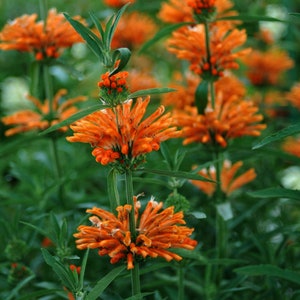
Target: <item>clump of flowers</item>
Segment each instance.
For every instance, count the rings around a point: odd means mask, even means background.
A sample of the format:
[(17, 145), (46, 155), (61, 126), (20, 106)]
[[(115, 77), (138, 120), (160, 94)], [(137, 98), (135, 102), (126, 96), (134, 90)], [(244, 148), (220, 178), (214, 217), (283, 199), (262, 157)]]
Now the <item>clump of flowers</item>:
[[(61, 88), (56, 94), (53, 99), (52, 103), (50, 108), (49, 100), (47, 98), (44, 102), (34, 97), (29, 95), (27, 98), (33, 103), (34, 107), (32, 110), (28, 109), (18, 111), (11, 115), (3, 117), (1, 120), (7, 126), (13, 126), (5, 131), (5, 135), (9, 136), (20, 133), (35, 130), (41, 131), (46, 129), (51, 126), (56, 124), (68, 118), (78, 111), (78, 108), (73, 104), (86, 100), (86, 96), (78, 96), (74, 98), (69, 99), (65, 101), (61, 104), (59, 102), (63, 96), (67, 94), (67, 90)], [(69, 128), (66, 126), (62, 127), (58, 130), (64, 132)]]
[[(37, 14), (28, 15), (24, 15), (6, 24), (0, 34), (0, 49), (5, 51), (10, 50), (17, 50), (23, 52), (29, 52), (34, 54), (36, 60), (42, 60), (48, 58), (57, 58), (60, 56), (63, 49), (71, 47), (75, 43), (83, 42), (82, 38), (66, 20), (62, 13), (57, 13), (56, 9), (50, 9), (46, 20), (42, 21), (37, 21)], [(84, 23), (82, 18), (77, 16), (76, 19)]]
[(200, 24), (192, 27), (186, 27), (179, 31), (173, 32), (172, 36), (168, 41), (168, 51), (175, 54), (180, 59), (187, 60), (190, 64), (190, 69), (204, 79), (212, 79), (216, 80), (223, 75), (225, 70), (234, 69), (238, 69), (239, 65), (236, 60), (241, 57), (249, 53), (250, 49), (238, 49), (246, 42), (247, 36), (245, 30), (234, 29), (229, 32), (226, 26), (220, 26), (216, 27), (211, 31), (210, 42), (210, 53), (208, 54), (206, 46), (206, 37), (204, 25)]
[(290, 103), (299, 110), (300, 110), (300, 82), (298, 82), (294, 84), (291, 89), (287, 94), (286, 92), (286, 98), (289, 103)]
[(140, 46), (147, 40), (151, 38), (157, 30), (157, 26), (153, 20), (147, 15), (143, 14), (139, 12), (128, 13), (123, 15), (121, 20), (119, 21), (118, 26), (115, 32), (112, 40), (111, 47), (114, 48), (126, 47), (133, 50)]
[(281, 49), (273, 48), (265, 51), (254, 50), (248, 55), (243, 58), (243, 61), (248, 68), (247, 76), (252, 84), (258, 86), (267, 86), (269, 85), (274, 86), (279, 85), (282, 74), (286, 71), (293, 67), (294, 63), (292, 59), (289, 56), (287, 52)]
[(187, 107), (183, 110), (174, 112), (175, 124), (182, 129), (182, 135), (184, 139), (183, 144), (185, 145), (194, 142), (202, 143), (212, 145), (220, 146), (224, 148), (227, 147), (229, 141), (236, 138), (244, 136), (259, 136), (262, 130), (266, 128), (266, 125), (259, 123), (263, 118), (262, 114), (257, 114), (259, 108), (251, 101), (241, 100), (234, 95), (229, 98), (224, 99), (222, 93), (219, 93), (216, 98), (216, 103), (214, 111), (208, 104), (208, 106), (203, 114), (199, 114), (196, 107)]
[(98, 86), (100, 89), (100, 99), (104, 103), (108, 104), (108, 103), (112, 106), (122, 103), (124, 99), (126, 99), (129, 93), (128, 94), (128, 89), (126, 79), (128, 75), (128, 72), (124, 71), (112, 75), (111, 76), (109, 72), (107, 72), (101, 76), (101, 81), (98, 82)]
[(95, 207), (86, 211), (93, 215), (88, 219), (92, 222), (92, 226), (80, 225), (78, 228), (78, 233), (73, 234), (76, 239), (77, 248), (81, 250), (89, 248), (94, 249), (98, 249), (98, 255), (103, 256), (108, 255), (112, 264), (125, 260), (127, 264), (127, 269), (133, 269), (135, 259), (150, 257), (152, 258), (161, 257), (168, 261), (174, 259), (178, 261), (183, 258), (169, 250), (173, 248), (181, 248), (193, 250), (198, 243), (190, 237), (194, 229), (186, 227), (182, 212), (174, 213), (174, 207), (169, 207), (162, 210), (163, 202), (158, 203), (152, 199), (148, 202), (143, 214), (139, 215), (140, 203), (135, 196), (135, 203), (136, 236), (130, 231), (129, 220), (129, 215), (132, 210), (132, 206), (128, 204), (116, 208), (118, 213), (117, 216), (103, 209)]
[[(221, 175), (221, 188), (222, 192), (228, 196), (241, 187), (246, 184), (252, 181), (256, 178), (256, 174), (254, 168), (251, 168), (245, 172), (240, 175), (236, 176), (236, 175), (239, 170), (243, 165), (243, 161), (239, 161), (233, 164), (228, 160), (224, 160)], [(203, 181), (191, 180), (192, 184), (196, 186), (206, 194), (211, 197), (214, 193), (216, 189), (216, 184), (213, 182)], [(203, 169), (198, 172), (198, 174), (206, 178), (211, 180), (216, 181), (216, 171), (214, 166), (207, 169)]]
[(138, 98), (133, 106), (133, 99), (128, 101), (115, 107), (97, 111), (87, 116), (71, 125), (74, 135), (66, 139), (71, 142), (77, 142), (90, 143), (94, 149), (91, 153), (95, 156), (96, 161), (104, 165), (111, 163), (116, 163), (127, 168), (135, 167), (139, 163), (145, 160), (143, 155), (152, 151), (157, 151), (160, 147), (160, 143), (171, 138), (176, 138), (181, 134), (174, 125), (172, 127), (173, 119), (170, 113), (164, 114), (165, 108), (161, 106), (147, 118), (143, 119), (150, 100), (149, 96), (144, 99)]

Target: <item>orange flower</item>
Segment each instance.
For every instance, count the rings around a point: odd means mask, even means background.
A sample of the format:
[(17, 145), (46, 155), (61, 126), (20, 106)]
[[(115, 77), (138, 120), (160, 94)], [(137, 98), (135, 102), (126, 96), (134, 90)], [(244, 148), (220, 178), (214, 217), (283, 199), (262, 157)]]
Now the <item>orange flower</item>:
[(214, 26), (210, 33), (210, 59), (208, 62), (206, 47), (204, 25), (200, 24), (196, 26), (183, 28), (182, 30), (173, 32), (172, 36), (168, 41), (168, 50), (176, 55), (179, 59), (183, 59), (190, 62), (190, 69), (194, 72), (204, 77), (206, 76), (210, 78), (212, 77), (216, 79), (223, 75), (224, 71), (230, 69), (237, 69), (239, 65), (236, 60), (250, 51), (248, 49), (233, 51), (237, 48), (243, 45), (247, 38), (245, 30), (234, 29), (229, 32), (227, 26)]
[(284, 72), (293, 67), (294, 63), (293, 61), (284, 50), (272, 48), (272, 49), (262, 52), (257, 50), (252, 52), (243, 59), (243, 61), (249, 69), (248, 73), (248, 77), (252, 84), (257, 86), (266, 85), (276, 85), (279, 83), (280, 79)]
[(202, 14), (203, 12), (212, 13), (215, 11), (215, 4), (216, 0), (186, 0), (187, 5), (191, 7), (196, 14)]
[[(193, 13), (193, 8), (194, 4), (196, 5), (197, 0), (170, 0), (167, 2), (163, 2), (159, 11), (158, 16), (163, 22), (170, 23), (194, 22), (195, 20)], [(211, 2), (215, 2), (214, 4), (213, 11), (217, 11), (216, 12), (215, 18), (220, 18), (226, 16), (230, 16), (237, 15), (237, 12), (232, 9), (234, 5), (230, 0), (216, 0)], [(218, 21), (218, 24), (222, 23), (222, 26), (226, 24), (230, 28), (235, 24), (240, 23), (236, 21)], [(187, 4), (191, 1), (191, 5)], [(206, 2), (205, 0), (201, 2)]]
[(96, 158), (96, 161), (104, 165), (117, 162), (126, 167), (133, 166), (139, 161), (143, 160), (143, 155), (152, 151), (159, 150), (161, 142), (171, 138), (178, 137), (180, 133), (172, 124), (173, 120), (170, 113), (163, 115), (165, 109), (162, 105), (153, 113), (142, 121), (150, 100), (149, 96), (144, 100), (139, 97), (132, 108), (133, 101), (131, 100), (119, 105), (114, 108), (110, 108), (95, 112), (76, 122), (70, 127), (74, 131), (74, 135), (66, 139), (71, 142), (77, 142), (90, 143), (92, 147), (95, 147), (92, 153)]
[(264, 124), (257, 124), (263, 119), (262, 115), (256, 114), (259, 108), (250, 101), (240, 100), (234, 94), (229, 98), (224, 99), (221, 92), (216, 96), (215, 110), (211, 109), (209, 104), (203, 115), (199, 114), (196, 107), (186, 107), (184, 111), (178, 111), (174, 112), (175, 125), (182, 127), (182, 135), (184, 138), (183, 144), (185, 145), (194, 142), (198, 142), (206, 144), (219, 145), (222, 147), (226, 147), (229, 140), (239, 137), (246, 136), (259, 136), (261, 130), (265, 129), (266, 125)]
[[(243, 164), (242, 160), (237, 162), (232, 165), (230, 161), (226, 160), (225, 159), (221, 173), (221, 188), (224, 193), (228, 196), (234, 191), (238, 189), (244, 185), (252, 181), (256, 178), (256, 174), (254, 169), (252, 168), (248, 170), (244, 173), (236, 177), (236, 174)], [(191, 182), (206, 194), (211, 197), (215, 191), (216, 187), (216, 184), (212, 182), (208, 182), (195, 180), (191, 180)], [(216, 181), (216, 174), (215, 169), (212, 167), (208, 169), (203, 169), (197, 173), (204, 177)]]
[(189, 73), (184, 74), (184, 78), (180, 73), (173, 74), (175, 78), (174, 83), (170, 83), (170, 87), (175, 89), (175, 91), (171, 93), (167, 93), (162, 96), (162, 101), (163, 105), (167, 106), (171, 106), (176, 109), (180, 110), (187, 106), (191, 106), (194, 105), (195, 99), (195, 92), (200, 80), (199, 76), (197, 76), (193, 73), (187, 72)]
[(128, 3), (133, 3), (136, 1), (134, 0), (104, 0), (104, 3), (109, 6), (117, 8), (119, 8)]
[[(57, 13), (56, 9), (50, 9), (46, 21), (37, 21), (37, 14), (27, 15), (22, 16), (5, 25), (3, 29), (0, 33), (0, 50), (16, 50), (24, 52), (32, 52), (37, 60), (41, 60), (47, 58), (56, 58), (60, 56), (61, 49), (70, 47), (75, 43), (83, 42), (82, 38), (66, 20), (62, 13)], [(79, 16), (74, 18), (83, 22), (83, 21)]]
[(136, 237), (131, 234), (129, 223), (129, 215), (132, 209), (131, 205), (118, 206), (116, 209), (118, 213), (117, 216), (100, 208), (95, 207), (86, 211), (94, 215), (88, 219), (92, 222), (93, 226), (80, 225), (78, 228), (78, 233), (73, 234), (76, 239), (77, 248), (81, 250), (89, 248), (94, 249), (99, 249), (97, 253), (101, 256), (107, 255), (111, 258), (110, 262), (113, 264), (125, 259), (127, 262), (127, 269), (134, 269), (134, 261), (136, 257), (140, 257), (145, 258), (149, 256), (153, 258), (161, 257), (169, 261), (173, 259), (180, 261), (182, 257), (170, 251), (169, 248), (182, 248), (192, 250), (196, 247), (197, 242), (189, 237), (194, 230), (184, 226), (183, 212), (174, 213), (174, 206), (162, 210), (163, 202), (158, 203), (152, 199), (148, 202), (143, 214), (139, 217), (140, 202), (135, 200), (138, 198), (134, 196), (135, 201)]
[[(52, 105), (52, 112), (50, 109), (48, 99), (43, 103), (38, 99), (34, 97), (29, 95), (27, 98), (34, 104), (35, 108), (34, 110), (22, 110), (15, 113), (9, 116), (6, 116), (1, 119), (3, 123), (8, 126), (15, 126), (5, 131), (5, 136), (10, 136), (21, 132), (25, 132), (35, 130), (43, 130), (64, 120), (71, 116), (79, 110), (72, 104), (77, 102), (86, 100), (86, 97), (80, 96), (67, 100), (60, 105), (59, 104), (60, 99), (68, 92), (64, 89), (60, 89), (56, 94), (53, 100)], [(67, 131), (68, 127), (64, 126), (59, 129), (61, 131)]]
[(286, 99), (295, 107), (299, 110), (300, 110), (300, 82), (299, 82), (295, 84), (294, 85), (291, 90), (291, 91), (286, 94)]
[(137, 12), (133, 12), (131, 13), (123, 14), (118, 24), (117, 28), (115, 32), (112, 40), (111, 47), (114, 48), (126, 47), (130, 49), (135, 49), (143, 44), (147, 40), (153, 36), (157, 29), (157, 27), (155, 23), (148, 15)]
[(128, 84), (130, 88), (130, 92), (132, 93), (140, 90), (153, 88), (157, 88), (159, 85), (155, 77), (150, 74), (149, 75), (149, 70), (147, 71), (136, 69), (131, 69), (130, 72), (130, 77), (128, 81)]
[(284, 151), (295, 156), (300, 157), (300, 137), (288, 137), (283, 143), (282, 148)]
[[(178, 80), (170, 85), (170, 87), (176, 89), (174, 92), (165, 94), (162, 97), (162, 103), (167, 106), (172, 106), (176, 109), (181, 110), (188, 106), (195, 106), (195, 95), (196, 89), (200, 81), (199, 77), (192, 73), (187, 73), (183, 80), (181, 75), (177, 76)], [(215, 88), (217, 94), (222, 93), (224, 99), (230, 98), (233, 94), (236, 97), (240, 98), (245, 96), (245, 92), (246, 90), (242, 82), (237, 79), (236, 77), (229, 73), (228, 76), (224, 76), (214, 83)]]

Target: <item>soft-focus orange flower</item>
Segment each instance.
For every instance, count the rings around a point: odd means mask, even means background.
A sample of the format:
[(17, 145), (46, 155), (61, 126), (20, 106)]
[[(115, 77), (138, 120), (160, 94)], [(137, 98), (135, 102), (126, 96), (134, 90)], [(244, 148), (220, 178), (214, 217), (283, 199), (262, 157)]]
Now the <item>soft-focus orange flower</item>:
[(134, 0), (104, 0), (104, 3), (109, 6), (117, 8), (119, 8), (128, 3), (133, 3), (136, 1)]
[(146, 71), (137, 69), (131, 69), (130, 72), (130, 76), (128, 80), (128, 85), (131, 93), (141, 90), (148, 89), (156, 88), (160, 85), (159, 84), (155, 77), (148, 72), (150, 71)]
[[(176, 109), (180, 110), (187, 106), (195, 106), (195, 94), (197, 86), (200, 82), (200, 78), (193, 73), (188, 72), (185, 76), (185, 78), (182, 78), (181, 74), (175, 74), (176, 80), (168, 86), (177, 90), (173, 92), (162, 95), (162, 104), (166, 106), (171, 106)], [(245, 96), (246, 90), (244, 84), (240, 81), (232, 74), (228, 74), (220, 78), (214, 83), (215, 89), (217, 94), (222, 93), (224, 99), (230, 98), (233, 95), (238, 98), (241, 98)]]
[[(62, 13), (57, 13), (56, 9), (50, 9), (46, 21), (37, 21), (37, 14), (28, 15), (24, 15), (6, 24), (0, 34), (0, 50), (16, 50), (24, 52), (32, 52), (37, 60), (41, 60), (47, 58), (58, 58), (62, 49), (70, 47), (75, 43), (84, 42), (81, 37), (65, 18)], [(82, 22), (84, 22), (79, 16), (73, 17)]]
[(286, 152), (295, 156), (300, 157), (300, 137), (289, 137), (283, 142), (282, 147), (282, 149)]
[[(187, 4), (187, 0), (170, 0), (167, 2), (163, 2), (160, 10), (158, 14), (159, 19), (166, 23), (196, 22), (193, 13), (193, 8)], [(234, 5), (230, 0), (214, 0), (214, 9), (216, 12), (215, 18), (219, 18), (229, 16), (237, 15), (237, 12), (232, 9)], [(218, 21), (218, 24), (222, 23), (223, 27), (226, 23), (229, 29), (235, 24), (240, 23), (236, 21), (225, 21), (221, 20), (223, 21)], [(191, 1), (194, 2), (196, 1)]]
[(293, 60), (289, 57), (287, 52), (283, 50), (279, 49), (272, 48), (264, 52), (257, 50), (253, 51), (248, 55), (243, 58), (243, 62), (245, 63), (249, 70), (247, 75), (252, 84), (257, 86), (268, 85), (277, 85), (280, 81), (282, 75), (286, 71), (294, 66)]
[(77, 142), (90, 143), (94, 149), (91, 153), (95, 156), (96, 161), (104, 165), (116, 162), (126, 166), (134, 166), (138, 159), (143, 159), (143, 155), (152, 151), (157, 151), (160, 147), (160, 143), (171, 138), (177, 137), (181, 134), (175, 126), (171, 126), (173, 120), (170, 113), (164, 114), (164, 106), (161, 106), (149, 116), (143, 120), (150, 100), (149, 95), (146, 99), (138, 98), (133, 106), (133, 100), (130, 100), (113, 108), (110, 108), (95, 112), (76, 122), (70, 127), (74, 132), (73, 136), (66, 138), (71, 142)]
[[(256, 174), (254, 168), (248, 170), (242, 174), (236, 177), (238, 170), (242, 167), (243, 163), (242, 161), (238, 161), (232, 165), (230, 161), (226, 160), (225, 159), (221, 173), (221, 189), (227, 196), (244, 185), (252, 181), (256, 178)], [(213, 195), (216, 189), (216, 184), (213, 182), (200, 181), (196, 180), (191, 180), (192, 183), (209, 196)], [(203, 169), (198, 172), (198, 174), (208, 179), (216, 181), (216, 172), (214, 167), (207, 169)]]
[(173, 32), (172, 36), (168, 41), (168, 48), (169, 52), (174, 53), (179, 59), (183, 59), (190, 62), (190, 69), (197, 74), (201, 75), (202, 77), (207, 76), (216, 78), (216, 79), (223, 75), (225, 70), (233, 69), (237, 69), (239, 65), (236, 60), (250, 51), (250, 49), (237, 50), (235, 49), (240, 47), (245, 43), (247, 38), (245, 30), (232, 29), (229, 33), (227, 28), (223, 26), (215, 26), (210, 32), (210, 57), (208, 62), (208, 54), (206, 50), (206, 41), (204, 25), (200, 24), (193, 27), (186, 27), (182, 30)]
[(94, 249), (99, 249), (97, 253), (101, 256), (107, 255), (111, 258), (110, 262), (113, 264), (123, 260), (127, 261), (127, 269), (134, 269), (134, 261), (136, 257), (140, 257), (145, 258), (149, 256), (153, 258), (161, 257), (169, 261), (173, 259), (180, 261), (182, 257), (170, 251), (171, 248), (182, 248), (192, 250), (196, 247), (197, 242), (189, 237), (194, 230), (183, 225), (185, 224), (183, 212), (174, 213), (174, 206), (162, 210), (163, 202), (158, 203), (152, 199), (148, 202), (143, 213), (139, 216), (140, 203), (135, 198), (136, 237), (130, 232), (129, 215), (132, 209), (131, 205), (127, 204), (116, 208), (118, 214), (117, 216), (100, 208), (95, 207), (86, 211), (93, 215), (88, 219), (92, 222), (93, 226), (80, 225), (78, 228), (78, 233), (73, 234), (76, 239), (77, 248), (81, 250), (89, 248)]
[(287, 101), (290, 103), (299, 110), (300, 110), (300, 82), (296, 83), (295, 83), (291, 89), (290, 92), (287, 93), (286, 96)]
[(187, 72), (183, 77), (181, 73), (174, 73), (174, 81), (168, 86), (176, 91), (162, 95), (162, 104), (166, 106), (171, 106), (176, 109), (183, 109), (187, 106), (193, 106), (195, 102), (195, 92), (197, 87), (200, 82), (200, 78), (193, 73)]
[(263, 117), (259, 114), (257, 114), (259, 108), (250, 101), (241, 100), (234, 95), (229, 98), (224, 99), (221, 92), (216, 97), (215, 109), (213, 110), (209, 104), (204, 113), (205, 114), (199, 114), (196, 107), (187, 107), (182, 111), (175, 111), (173, 115), (177, 126), (182, 128), (182, 135), (184, 139), (183, 144), (185, 145), (194, 142), (215, 145), (219, 145), (222, 147), (226, 147), (229, 140), (244, 136), (259, 136), (261, 132), (267, 126), (264, 124), (259, 124)]
[(123, 14), (118, 24), (117, 28), (115, 32), (112, 40), (111, 47), (114, 48), (126, 47), (130, 49), (135, 49), (140, 46), (146, 41), (152, 37), (157, 30), (157, 26), (153, 20), (147, 15), (139, 12), (133, 12), (131, 13)]
[[(85, 101), (87, 97), (80, 96), (66, 100), (61, 105), (59, 102), (63, 96), (67, 94), (67, 90), (61, 88), (56, 94), (53, 99), (52, 103), (52, 107), (50, 110), (48, 98), (43, 103), (38, 99), (34, 97), (29, 95), (27, 98), (34, 104), (35, 108), (32, 110), (27, 109), (25, 110), (18, 111), (10, 116), (6, 116), (1, 119), (4, 124), (8, 126), (14, 126), (4, 132), (6, 136), (10, 136), (18, 133), (30, 131), (35, 130), (44, 130), (49, 127), (58, 123), (68, 118), (79, 110), (72, 104), (74, 104), (80, 101)], [(65, 132), (69, 128), (65, 126), (58, 130)]]

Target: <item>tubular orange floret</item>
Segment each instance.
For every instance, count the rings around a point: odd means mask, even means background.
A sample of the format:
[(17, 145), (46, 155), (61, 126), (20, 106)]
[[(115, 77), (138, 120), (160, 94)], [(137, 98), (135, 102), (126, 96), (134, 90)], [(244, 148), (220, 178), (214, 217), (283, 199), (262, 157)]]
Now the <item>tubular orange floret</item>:
[[(134, 266), (134, 261), (135, 257), (140, 256), (144, 258), (148, 256), (154, 258), (159, 256), (169, 261), (173, 259), (180, 260), (183, 258), (167, 249), (173, 248), (182, 248), (192, 250), (196, 247), (197, 242), (189, 237), (194, 230), (184, 226), (183, 213), (181, 212), (174, 214), (174, 208), (170, 207), (161, 211), (162, 207), (162, 202), (158, 203), (152, 200), (149, 201), (139, 219), (138, 214), (140, 206), (139, 201), (135, 201), (135, 212), (137, 237), (133, 241), (130, 230), (129, 219), (129, 214), (132, 209), (131, 205), (118, 206), (116, 210), (118, 213), (117, 217), (111, 213), (99, 208), (88, 209), (87, 212), (97, 215), (90, 218), (94, 226), (79, 225), (77, 234), (75, 234), (77, 249), (98, 248), (98, 253), (100, 256), (107, 255), (111, 257), (110, 263), (115, 263), (124, 258), (127, 262), (127, 268), (131, 270)], [(101, 225), (95, 227), (99, 222)]]

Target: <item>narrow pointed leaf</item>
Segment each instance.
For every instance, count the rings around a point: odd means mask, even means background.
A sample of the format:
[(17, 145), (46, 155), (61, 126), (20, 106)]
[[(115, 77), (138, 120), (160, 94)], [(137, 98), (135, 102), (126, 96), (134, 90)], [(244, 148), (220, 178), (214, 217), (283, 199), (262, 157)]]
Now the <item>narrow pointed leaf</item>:
[(294, 134), (300, 133), (300, 123), (298, 123), (289, 126), (264, 138), (263, 140), (252, 147), (252, 149), (257, 149), (262, 147), (272, 142), (278, 141), (283, 139)]
[(90, 12), (90, 16), (99, 33), (102, 39), (102, 43), (103, 43), (104, 35), (104, 29), (103, 29), (101, 24), (95, 14), (91, 13)]
[(243, 267), (235, 269), (235, 272), (246, 275), (251, 276), (262, 276), (277, 277), (295, 283), (299, 285), (300, 283), (300, 276), (299, 272), (297, 272), (287, 269), (282, 269), (276, 266), (272, 265), (265, 264), (263, 265), (255, 265)]
[(58, 261), (58, 259), (50, 254), (46, 249), (43, 248), (41, 249), (45, 262), (50, 266), (60, 279), (64, 286), (71, 290), (71, 291), (76, 289), (76, 287), (73, 281), (73, 277), (72, 272), (70, 269), (66, 269), (66, 268), (62, 263)]
[(139, 52), (143, 52), (149, 48), (151, 46), (163, 38), (168, 36), (174, 31), (180, 28), (181, 27), (191, 25), (195, 23), (191, 22), (183, 22), (181, 23), (173, 24), (165, 27), (156, 34), (153, 38), (149, 40), (145, 43), (143, 45), (139, 51)]
[(118, 172), (116, 169), (112, 168), (109, 172), (107, 178), (107, 185), (109, 198), (111, 209), (114, 212), (116, 208), (116, 207), (120, 205), (120, 198), (119, 193), (117, 187), (117, 178)]
[(80, 290), (83, 290), (84, 284), (84, 278), (85, 272), (87, 261), (89, 254), (89, 249), (88, 247), (85, 253), (82, 261), (80, 273), (79, 280), (79, 284)]
[(208, 96), (209, 82), (205, 80), (202, 80), (200, 84), (198, 86), (195, 93), (195, 103), (199, 114), (204, 114), (204, 112), (208, 102)]
[(74, 28), (82, 37), (86, 42), (91, 49), (102, 62), (103, 59), (103, 44), (101, 40), (90, 30), (78, 21), (71, 18), (68, 14), (64, 13), (64, 15), (66, 18)]
[(130, 94), (128, 97), (128, 99), (133, 98), (142, 97), (140, 96), (145, 96), (153, 94), (169, 93), (170, 92), (176, 91), (176, 89), (170, 88), (154, 88), (150, 89), (140, 90)]
[(247, 193), (250, 195), (250, 196), (260, 198), (288, 198), (298, 200), (300, 200), (300, 192), (299, 190), (295, 190), (287, 189), (279, 187), (272, 187), (274, 188), (269, 188), (255, 191)]
[(117, 13), (117, 14), (110, 19), (106, 27), (105, 38), (106, 49), (110, 49), (111, 42), (116, 29), (119, 21), (122, 15), (130, 3), (126, 3)]
[(138, 171), (143, 171), (147, 173), (157, 174), (158, 175), (174, 177), (187, 179), (194, 180), (206, 181), (211, 182), (216, 182), (212, 180), (204, 177), (200, 175), (194, 173), (182, 171), (172, 171), (166, 170), (148, 169), (142, 169)]
[(131, 55), (131, 51), (127, 48), (119, 48), (115, 50), (112, 55), (114, 63), (115, 62), (116, 62), (119, 58), (120, 62), (116, 68), (110, 73), (110, 77), (111, 76), (122, 70), (127, 64), (130, 59)]
[(289, 13), (289, 15), (295, 16), (300, 18), (300, 13)]
[(115, 280), (120, 273), (126, 269), (125, 265), (115, 268), (106, 275), (101, 279), (99, 280), (95, 286), (86, 297), (86, 300), (96, 300), (101, 294), (108, 286), (111, 282)]
[(81, 110), (70, 117), (48, 128), (40, 133), (40, 135), (44, 135), (54, 131), (64, 126), (67, 126), (84, 117), (96, 111), (107, 108), (108, 107), (106, 105), (98, 104), (92, 106), (91, 106)]
[(262, 15), (256, 15), (238, 14), (240, 15), (231, 16), (227, 16), (216, 19), (216, 21), (231, 20), (240, 20), (244, 22), (255, 22), (262, 21), (279, 22), (283, 22), (285, 21), (276, 18)]

